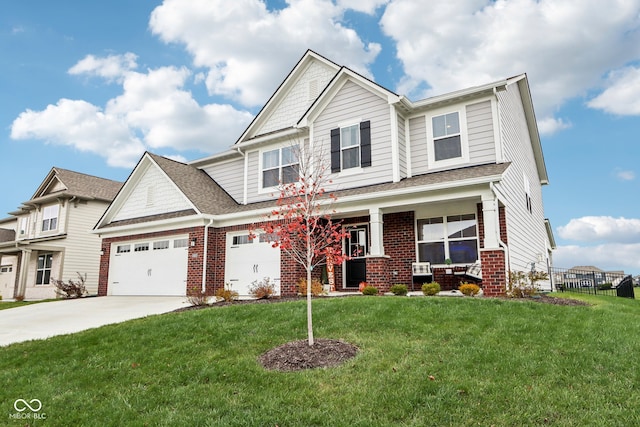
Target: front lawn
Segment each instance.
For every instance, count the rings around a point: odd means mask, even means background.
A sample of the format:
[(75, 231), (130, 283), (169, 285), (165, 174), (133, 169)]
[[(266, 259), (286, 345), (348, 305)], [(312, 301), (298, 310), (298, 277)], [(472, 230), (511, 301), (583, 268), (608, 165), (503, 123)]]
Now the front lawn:
[(55, 299), (44, 299), (46, 300), (26, 301), (4, 301), (0, 300), (0, 310), (9, 309), (38, 303), (54, 301), (59, 301)]
[[(306, 337), (305, 301), (270, 304), (236, 305), (155, 316), (43, 341), (15, 344), (0, 351), (0, 416), (7, 425), (192, 426), (196, 425), (251, 426), (490, 426), (600, 426), (639, 426), (640, 376), (640, 302), (610, 297), (586, 297), (594, 306), (557, 306), (534, 302), (471, 298), (410, 297), (349, 297), (314, 300), (315, 337), (341, 339), (359, 346), (359, 354), (341, 367), (288, 373), (265, 371), (256, 360), (260, 354), (281, 344)], [(45, 420), (12, 418), (15, 399), (39, 399)]]

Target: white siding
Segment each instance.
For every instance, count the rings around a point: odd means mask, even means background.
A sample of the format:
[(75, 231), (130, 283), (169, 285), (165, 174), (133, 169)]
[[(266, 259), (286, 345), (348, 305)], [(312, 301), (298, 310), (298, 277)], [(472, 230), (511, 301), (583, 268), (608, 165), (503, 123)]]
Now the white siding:
[(191, 204), (187, 200), (184, 196), (164, 174), (155, 166), (150, 166), (127, 198), (125, 203), (114, 216), (113, 221), (135, 218), (166, 213), (175, 212), (192, 208)]
[(410, 119), (409, 123), (410, 133), (411, 167), (413, 176), (420, 175), (428, 172), (427, 141), (426, 120), (424, 116), (420, 116)]
[(369, 120), (371, 129), (371, 148), (372, 166), (363, 168), (361, 173), (353, 174), (344, 173), (331, 175), (336, 188), (351, 188), (392, 181), (391, 129), (390, 110), (387, 101), (361, 86), (350, 81), (346, 83), (316, 120), (314, 124), (314, 144), (322, 144), (326, 162), (330, 166), (330, 133), (332, 129), (348, 123), (354, 124)]
[(260, 178), (259, 176), (261, 172), (259, 166), (259, 151), (252, 151), (245, 154), (248, 156), (248, 172), (249, 176), (247, 184), (248, 188), (247, 196), (248, 200), (248, 203), (252, 203), (272, 199), (276, 199), (279, 195), (268, 193), (259, 193), (259, 182)]
[(401, 179), (407, 177), (407, 159), (405, 126), (405, 122), (404, 117), (398, 114), (397, 116), (398, 130), (399, 159), (399, 165), (400, 177)]
[[(261, 128), (254, 134), (258, 135), (289, 127), (296, 123), (303, 115), (320, 92), (328, 83), (335, 74), (335, 70), (322, 63), (314, 60), (287, 94), (285, 99), (280, 102)], [(315, 96), (309, 97), (310, 84), (312, 81), (317, 89)]]
[[(546, 262), (538, 262), (538, 254), (546, 257), (547, 250), (541, 185), (536, 166), (521, 99), (518, 88), (515, 84), (508, 86), (508, 91), (498, 92), (499, 100), (499, 112), (502, 124), (501, 135), (503, 143), (505, 160), (512, 163), (505, 173), (504, 178), (499, 187), (506, 200), (506, 215), (511, 269), (523, 271), (529, 269), (532, 262), (537, 262), (536, 269), (546, 271)], [(527, 210), (525, 195), (525, 175), (529, 180), (533, 208), (531, 213)]]
[(244, 158), (240, 158), (229, 161), (218, 163), (204, 167), (203, 170), (223, 188), (230, 196), (234, 198), (237, 203), (242, 203), (243, 199), (244, 185)]
[(469, 143), (470, 163), (475, 164), (494, 163), (496, 159), (495, 151), (494, 128), (492, 117), (491, 100), (475, 104), (467, 105), (466, 109), (467, 119), (467, 127), (469, 138)]

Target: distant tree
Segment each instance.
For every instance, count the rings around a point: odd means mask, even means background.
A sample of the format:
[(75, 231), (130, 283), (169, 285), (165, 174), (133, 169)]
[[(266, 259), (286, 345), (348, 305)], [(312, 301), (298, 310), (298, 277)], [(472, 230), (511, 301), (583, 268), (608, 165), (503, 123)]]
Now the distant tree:
[(328, 261), (338, 265), (347, 258), (342, 249), (342, 242), (346, 234), (342, 229), (341, 223), (333, 221), (330, 214), (333, 203), (336, 199), (334, 195), (325, 191), (325, 187), (332, 182), (328, 176), (329, 170), (325, 163), (321, 152), (311, 150), (307, 147), (292, 146), (291, 148), (298, 163), (288, 170), (288, 175), (281, 179), (278, 187), (279, 193), (275, 208), (268, 217), (268, 221), (263, 230), (272, 240), (272, 247), (280, 249), (306, 270), (307, 319), (308, 339), (309, 347), (314, 345), (312, 310), (312, 270)]

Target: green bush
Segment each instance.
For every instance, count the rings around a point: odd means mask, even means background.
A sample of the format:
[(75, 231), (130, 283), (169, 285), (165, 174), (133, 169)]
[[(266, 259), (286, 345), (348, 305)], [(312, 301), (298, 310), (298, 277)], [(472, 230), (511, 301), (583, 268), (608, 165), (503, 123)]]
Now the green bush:
[(365, 295), (377, 295), (378, 293), (378, 289), (375, 287), (370, 285), (366, 285), (362, 290), (362, 294)]
[(407, 285), (401, 284), (396, 284), (390, 287), (390, 292), (394, 294), (395, 295), (401, 295), (399, 296), (407, 295), (408, 291)]
[(474, 296), (478, 294), (480, 290), (480, 288), (478, 285), (469, 283), (462, 283), (459, 287), (460, 292), (467, 296)]
[(429, 283), (424, 283), (422, 286), (422, 291), (425, 296), (432, 296), (437, 294), (441, 289), (440, 284), (437, 282), (433, 282)]
[(603, 283), (599, 285), (598, 286), (598, 290), (609, 290), (613, 288), (612, 283)]

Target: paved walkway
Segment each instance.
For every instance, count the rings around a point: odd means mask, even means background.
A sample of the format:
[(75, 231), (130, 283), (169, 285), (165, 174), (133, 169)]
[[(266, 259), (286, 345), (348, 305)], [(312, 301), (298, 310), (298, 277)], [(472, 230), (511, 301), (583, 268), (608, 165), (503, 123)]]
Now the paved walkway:
[(43, 339), (57, 335), (67, 334), (142, 317), (169, 312), (189, 305), (186, 301), (186, 297), (106, 296), (38, 303), (10, 309), (0, 310), (0, 347), (14, 343), (37, 339)]

